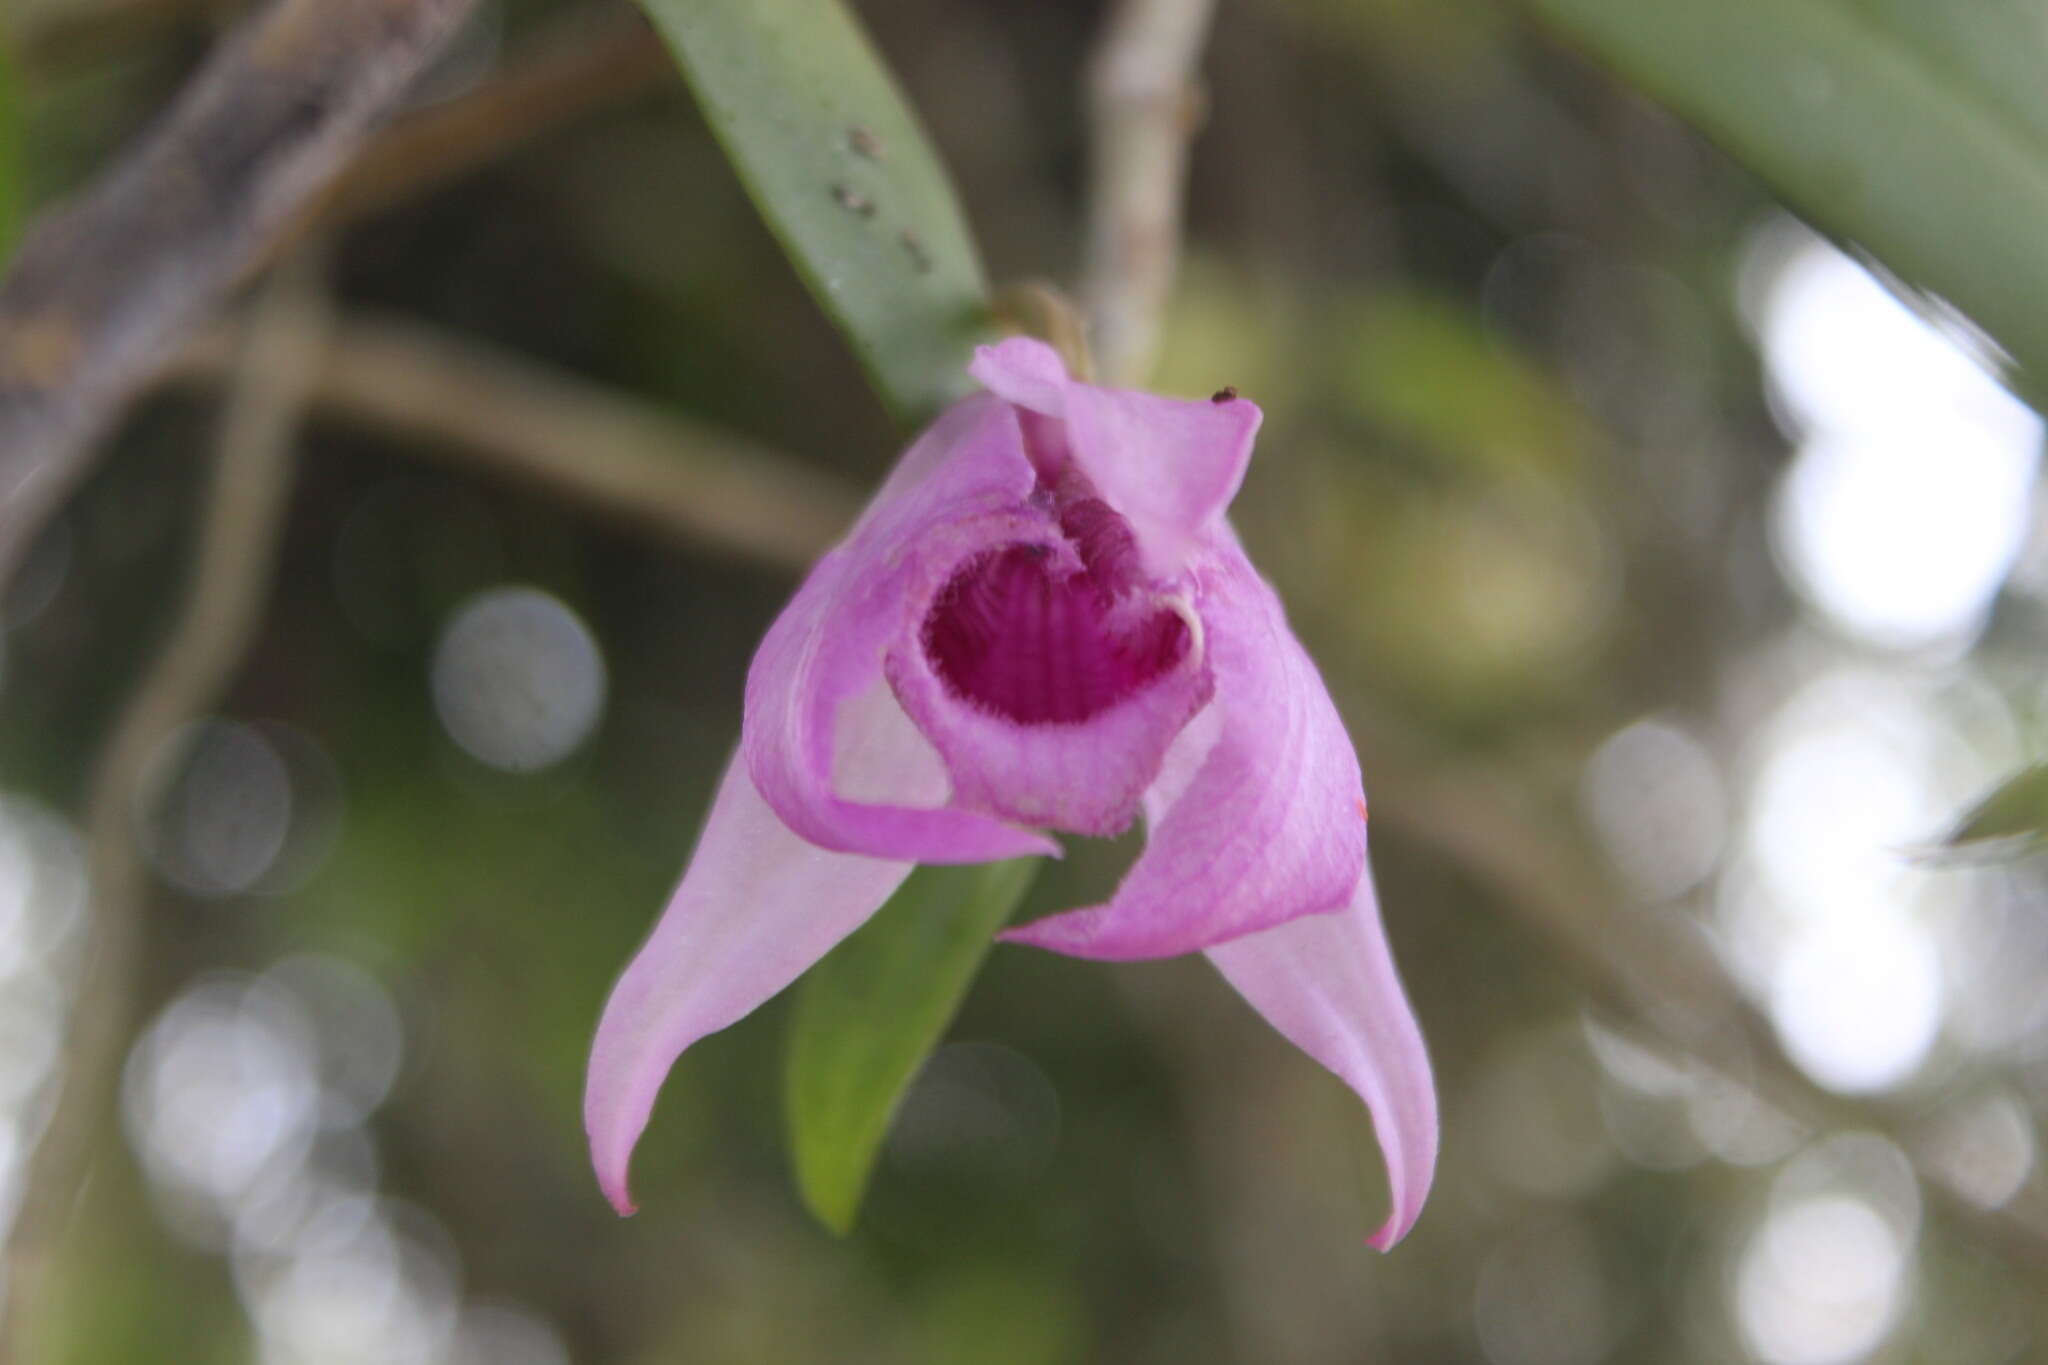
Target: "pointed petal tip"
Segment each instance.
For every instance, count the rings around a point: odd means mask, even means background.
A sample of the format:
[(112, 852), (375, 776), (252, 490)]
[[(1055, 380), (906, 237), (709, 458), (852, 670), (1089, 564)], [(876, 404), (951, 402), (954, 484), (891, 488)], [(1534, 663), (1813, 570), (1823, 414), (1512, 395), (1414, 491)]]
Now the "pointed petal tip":
[(628, 1141), (623, 1152), (618, 1152), (598, 1123), (587, 1124), (593, 1168), (599, 1188), (605, 1199), (621, 1217), (629, 1217), (638, 1211), (638, 1205), (629, 1188), (628, 1167), (634, 1142)]
[(997, 935), (997, 941), (1035, 948), (1068, 956), (1104, 960), (1127, 960), (1148, 955), (1141, 953), (1117, 953), (1114, 944), (1105, 944), (1089, 932), (1089, 921), (1076, 922), (1075, 917), (1088, 913), (1083, 911), (1072, 911), (1045, 917), (1027, 924), (1008, 929)]
[(594, 1069), (587, 1084), (585, 1100), (585, 1128), (594, 1175), (603, 1197), (622, 1218), (636, 1214), (638, 1205), (629, 1188), (630, 1160), (648, 1116), (642, 1113), (636, 1122), (631, 1114), (613, 1108), (618, 1097), (609, 1086), (600, 1084), (600, 1078), (610, 1071)]
[(1030, 932), (1030, 926), (1021, 926), (1001, 931), (995, 936), (995, 942), (1022, 946), (1039, 947), (1047, 946), (1034, 940)]
[(1389, 1160), (1389, 1169), (1398, 1185), (1393, 1192), (1393, 1212), (1389, 1212), (1379, 1230), (1366, 1239), (1366, 1246), (1381, 1252), (1392, 1250), (1415, 1229), (1415, 1222), (1421, 1218), (1421, 1207), (1430, 1197), (1430, 1184), (1436, 1172), (1436, 1162), (1432, 1161), (1423, 1175), (1422, 1189), (1403, 1189), (1399, 1183), (1402, 1178), (1400, 1160)]
[(1384, 1224), (1366, 1241), (1384, 1253), (1404, 1238), (1417, 1220), (1433, 1185), (1440, 1135), (1435, 1087), (1420, 1027), (1399, 984), (1368, 875), (1362, 875), (1348, 910), (1334, 915), (1311, 915), (1210, 948), (1209, 957), (1249, 1004), (1284, 1036), (1346, 1083), (1368, 1109), (1386, 1170), (1391, 1211)]
[(1406, 1238), (1421, 1216), (1434, 1182), (1439, 1145), (1439, 1128), (1432, 1078), (1427, 1097), (1418, 1104), (1413, 1093), (1407, 1106), (1368, 1103), (1389, 1182), (1390, 1210), (1383, 1225), (1366, 1240), (1369, 1246), (1385, 1254)]
[(997, 941), (1023, 945), (1078, 958), (1102, 961), (1138, 961), (1178, 956), (1211, 946), (1207, 940), (1189, 937), (1171, 923), (1121, 921), (1108, 915), (1109, 907), (1100, 905), (1047, 916), (999, 933)]

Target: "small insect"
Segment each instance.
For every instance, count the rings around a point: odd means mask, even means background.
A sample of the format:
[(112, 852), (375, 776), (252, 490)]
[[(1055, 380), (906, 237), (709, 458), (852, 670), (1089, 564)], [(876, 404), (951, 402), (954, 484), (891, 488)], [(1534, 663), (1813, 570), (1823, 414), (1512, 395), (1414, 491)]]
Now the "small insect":
[(1211, 401), (1216, 404), (1223, 404), (1236, 400), (1239, 396), (1238, 390), (1233, 386), (1226, 386), (1216, 391), (1212, 396)]
[(900, 234), (900, 240), (916, 271), (921, 274), (930, 272), (933, 264), (931, 257), (920, 236), (913, 229), (905, 228)]
[(866, 159), (878, 162), (884, 160), (884, 148), (880, 139), (870, 130), (863, 126), (853, 125), (847, 131), (847, 142), (852, 151)]
[(875, 209), (873, 201), (845, 183), (835, 183), (831, 188), (832, 197), (842, 207), (864, 218), (873, 216)]

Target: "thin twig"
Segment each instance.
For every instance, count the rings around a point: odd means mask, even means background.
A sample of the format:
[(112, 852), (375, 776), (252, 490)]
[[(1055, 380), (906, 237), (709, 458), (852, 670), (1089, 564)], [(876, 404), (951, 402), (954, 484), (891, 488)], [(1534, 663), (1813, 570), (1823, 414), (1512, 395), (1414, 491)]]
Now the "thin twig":
[(68, 1220), (96, 1145), (94, 1137), (112, 1121), (123, 1057), (133, 1030), (149, 874), (136, 846), (135, 822), (153, 808), (179, 763), (162, 758), (164, 746), (223, 691), (259, 621), (293, 478), (292, 444), (322, 345), (323, 311), (306, 265), (294, 263), (264, 292), (246, 342), (226, 409), (193, 574), (180, 618), (122, 712), (97, 764), (86, 820), (91, 879), (88, 952), (74, 1002), (56, 1107), (31, 1159), (22, 1207), (6, 1246), (7, 1302), (0, 1344), (8, 1361), (40, 1358), (29, 1349)]
[(165, 359), (176, 340), (255, 264), (343, 167), (375, 121), (391, 109), (477, 0), (279, 0), (223, 42), (152, 133), (79, 198), (45, 215), (31, 230), (0, 289), (0, 583), (44, 518), (82, 474), (91, 445)]
[(1179, 254), (1183, 195), (1190, 140), (1200, 120), (1201, 100), (1197, 68), (1216, 0), (1122, 0), (1104, 32), (1090, 70), (1091, 170), (1085, 299), (1094, 328), (1094, 353), (1099, 373), (1108, 383), (1141, 383), (1151, 367)]
[[(849, 526), (862, 501), (858, 490), (774, 450), (536, 363), (411, 324), (358, 317), (336, 324), (312, 381), (308, 401), (321, 409), (425, 443), (420, 450), (554, 489), (591, 508), (698, 543), (790, 569), (804, 568)], [(236, 348), (230, 329), (216, 329), (185, 349), (168, 376), (184, 382), (217, 380), (229, 374)]]
[(332, 185), (312, 215), (323, 229), (370, 214), (500, 157), (506, 150), (565, 124), (600, 105), (621, 102), (676, 79), (674, 63), (647, 20), (635, 9), (622, 6), (596, 15), (577, 10), (522, 42), (521, 54), (502, 71), (463, 94), (401, 117), (374, 137)]

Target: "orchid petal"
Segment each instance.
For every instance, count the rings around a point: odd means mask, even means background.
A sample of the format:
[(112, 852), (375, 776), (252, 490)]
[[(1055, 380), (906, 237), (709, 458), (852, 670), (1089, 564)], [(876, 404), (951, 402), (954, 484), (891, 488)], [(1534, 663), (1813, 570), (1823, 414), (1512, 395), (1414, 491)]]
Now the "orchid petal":
[(1004, 401), (1055, 418), (1065, 417), (1065, 392), (1072, 381), (1056, 348), (1033, 337), (1015, 336), (993, 344), (978, 347), (967, 369), (970, 376)]
[[(663, 1080), (680, 1053), (701, 1037), (730, 1025), (776, 994), (874, 913), (910, 872), (911, 863), (828, 852), (794, 835), (762, 798), (737, 754), (726, 771), (686, 873), (653, 932), (614, 988), (600, 1022), (588, 1071), (585, 1120), (601, 1185), (620, 1213), (633, 1211), (626, 1180), (628, 1162)], [(942, 799), (949, 783), (938, 756), (879, 680), (846, 706), (831, 778), (838, 790), (857, 795), (885, 783), (890, 791), (919, 802)]]
[(1431, 1186), (1438, 1147), (1438, 1116), (1430, 1066), (1420, 1029), (1398, 981), (1369, 872), (1361, 876), (1348, 907), (1338, 913), (1308, 916), (1210, 948), (1207, 955), (1235, 989), (1280, 1033), (1344, 1081), (1364, 1102), (1371, 1114), (1388, 1171), (1392, 1208), (1388, 1220), (1368, 1241), (1383, 1252), (1404, 1237), (1416, 1220)]
[(1179, 573), (1207, 530), (1216, 523), (1239, 489), (1262, 416), (1256, 404), (1240, 398), (1211, 401), (1174, 399), (1137, 391), (1103, 388), (1068, 379), (1056, 351), (1042, 342), (1019, 336), (978, 350), (969, 372), (988, 389), (1019, 407), (1064, 421), (1066, 449), (1101, 498), (1131, 523), (1146, 570), (1162, 580)]
[[(1288, 627), (1279, 600), (1253, 569), (1225, 527), (1210, 536), (1198, 607), (1207, 628), (1208, 660), (1215, 680), (1214, 717), (1185, 731), (1162, 767), (1159, 785), (1178, 799), (1151, 801), (1148, 843), (1109, 903), (1053, 916), (1008, 932), (1006, 939), (1081, 957), (1121, 960), (1179, 955), (1303, 916), (1335, 910), (1350, 899), (1366, 860), (1365, 808), (1356, 756), (1320, 675)], [(1195, 764), (1195, 744), (1206, 744)]]
[(1035, 481), (1011, 407), (985, 396), (957, 404), (914, 444), (846, 540), (818, 563), (765, 636), (748, 675), (743, 743), (746, 765), (761, 795), (796, 835), (828, 850), (934, 863), (976, 862), (1059, 851), (1051, 839), (975, 811), (950, 807), (847, 800), (830, 781), (841, 708), (878, 679), (885, 649), (917, 625), (914, 612), (960, 560), (993, 543), (1043, 532), (1023, 509)]
[(913, 864), (828, 852), (794, 835), (760, 796), (738, 757), (728, 767), (690, 865), (652, 934), (623, 974), (608, 1000), (595, 1039), (587, 1075), (585, 1121), (600, 1186), (622, 1215), (635, 1211), (627, 1183), (629, 1159), (675, 1058), (698, 1039), (734, 1023), (779, 992), (873, 914), (909, 873)]

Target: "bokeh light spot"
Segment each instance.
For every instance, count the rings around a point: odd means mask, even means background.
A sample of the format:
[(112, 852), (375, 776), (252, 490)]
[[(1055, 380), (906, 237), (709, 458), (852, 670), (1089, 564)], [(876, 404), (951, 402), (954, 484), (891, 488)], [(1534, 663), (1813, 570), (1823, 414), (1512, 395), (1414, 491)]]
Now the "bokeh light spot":
[(580, 618), (556, 598), (531, 587), (498, 588), (470, 599), (457, 612), (437, 644), (432, 665), (432, 691), (439, 716), (452, 740), (478, 761), (505, 771), (524, 772), (545, 768), (567, 757), (589, 737), (602, 716), (607, 675), (598, 645)]
[(1814, 1079), (1840, 1092), (1872, 1092), (1889, 1088), (1908, 1078), (1922, 1062), (1939, 1032), (1943, 993), (1940, 958), (1932, 935), (1903, 915), (1876, 910), (1859, 922), (1836, 920), (1802, 930), (1782, 956), (1771, 996), (1771, 1014), (1788, 1052)]
[(1881, 1342), (1899, 1313), (1907, 1251), (1892, 1229), (1871, 1205), (1847, 1195), (1826, 1195), (1797, 1201), (1771, 1213), (1743, 1253), (1736, 1281), (1737, 1319), (1752, 1352), (1770, 1365), (1838, 1365), (1864, 1356)]
[[(195, 722), (166, 740), (152, 760), (158, 774), (143, 790), (164, 792), (154, 809), (136, 812), (144, 832), (143, 846), (157, 872), (181, 889), (199, 897), (223, 897), (249, 891), (266, 875), (285, 847), (293, 816), (293, 793), (289, 769), (273, 744), (254, 727), (221, 720)], [(165, 765), (176, 765), (177, 776), (166, 784), (162, 779)]]
[(1725, 794), (1717, 766), (1701, 744), (1676, 726), (1656, 719), (1635, 722), (1609, 737), (1587, 762), (1581, 794), (1591, 823), (1609, 857), (1634, 891), (1646, 900), (1661, 901), (1678, 896), (1704, 880), (1718, 862), (1725, 836)]
[(1762, 234), (1756, 254), (1772, 258), (1757, 310), (1762, 347), (1772, 387), (1799, 452), (1781, 487), (1775, 526), (1777, 544), (1793, 582), (1818, 611), (1843, 630), (1874, 645), (1907, 650), (1973, 635), (2023, 543), (2042, 438), (2042, 421), (1992, 377), (1967, 332), (1913, 310), (1861, 266), (1810, 232), (1780, 226)]

